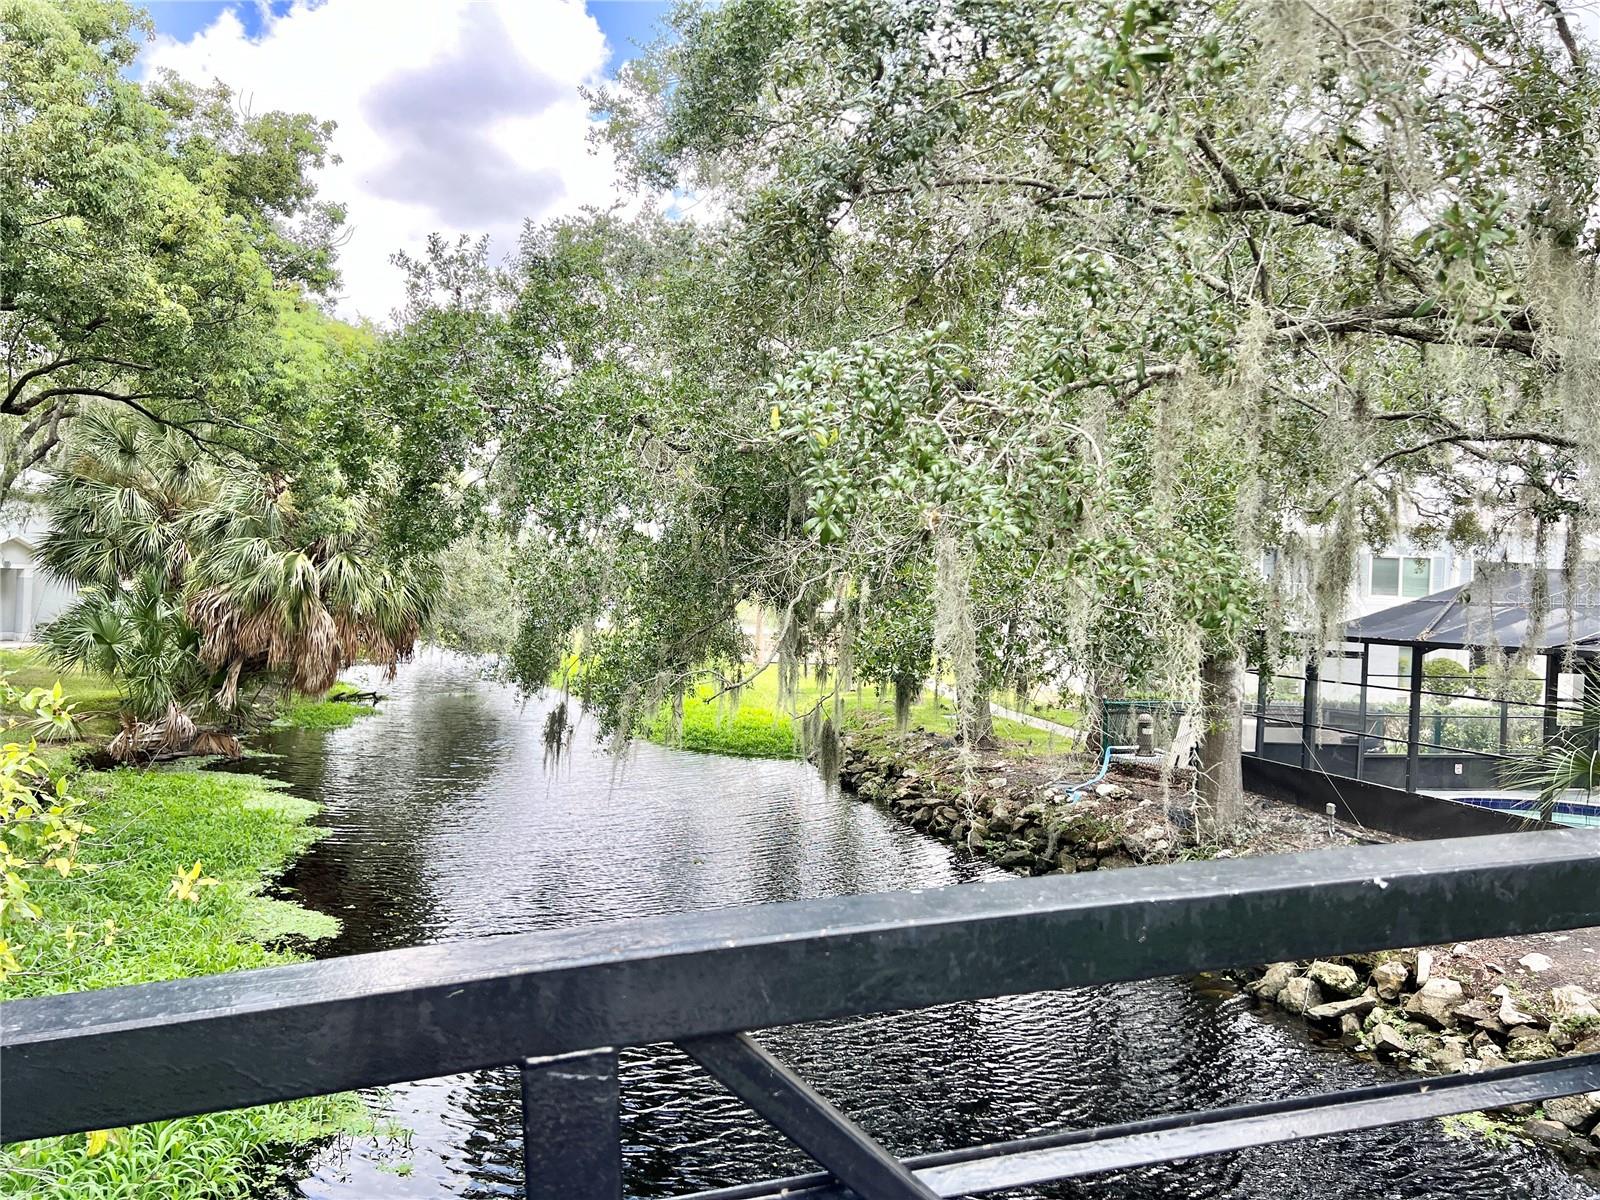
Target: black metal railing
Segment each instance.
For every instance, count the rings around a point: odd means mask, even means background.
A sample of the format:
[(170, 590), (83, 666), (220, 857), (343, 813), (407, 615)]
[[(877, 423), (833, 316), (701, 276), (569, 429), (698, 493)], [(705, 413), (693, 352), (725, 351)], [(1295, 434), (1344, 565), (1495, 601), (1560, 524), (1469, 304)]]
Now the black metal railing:
[(522, 1069), (527, 1195), (534, 1200), (612, 1200), (622, 1194), (617, 1048), (672, 1041), (820, 1164), (821, 1174), (701, 1192), (701, 1200), (807, 1195), (892, 1200), (973, 1194), (1600, 1089), (1600, 1055), (1591, 1054), (1443, 1079), (1424, 1079), (1051, 1135), (897, 1160), (749, 1037), (750, 1030), (986, 997), (1175, 975), (1227, 966), (1600, 925), (1600, 832), (1565, 830), (1164, 866), (688, 914), (372, 954), (226, 975), (0, 1004), (0, 1141), (38, 1138), (514, 1064)]

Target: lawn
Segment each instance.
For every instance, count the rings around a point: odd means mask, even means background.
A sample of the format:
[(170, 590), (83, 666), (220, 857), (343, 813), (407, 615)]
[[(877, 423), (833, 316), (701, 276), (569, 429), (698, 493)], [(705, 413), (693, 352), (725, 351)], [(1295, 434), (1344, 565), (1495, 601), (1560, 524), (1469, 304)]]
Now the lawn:
[(118, 726), (116, 711), (119, 693), (115, 683), (107, 677), (83, 671), (60, 671), (48, 662), (38, 647), (0, 649), (0, 671), (15, 688), (25, 691), (38, 687), (51, 688), (59, 679), (67, 700), (76, 705), (81, 733), (87, 737), (110, 737), (116, 733)]
[[(778, 701), (778, 671), (775, 665), (761, 671), (734, 697), (730, 692), (717, 696), (718, 687), (703, 683), (695, 695), (684, 700), (681, 735), (675, 730), (669, 709), (665, 705), (644, 733), (650, 740), (693, 750), (757, 757), (790, 757), (796, 753), (792, 719)], [(1073, 746), (1061, 735), (997, 717), (994, 722), (995, 733), (1007, 750), (1040, 753), (1066, 752)], [(937, 693), (926, 688), (910, 712), (909, 727), (947, 734), (953, 730), (954, 704), (952, 692), (943, 684)], [(894, 716), (893, 690), (864, 685), (843, 694), (843, 721), (848, 728), (856, 717), (866, 714)], [(805, 675), (797, 688), (793, 708), (804, 714), (832, 688), (831, 681), (824, 687), (813, 674)], [(1046, 719), (1076, 722), (1077, 714), (1064, 709)]]

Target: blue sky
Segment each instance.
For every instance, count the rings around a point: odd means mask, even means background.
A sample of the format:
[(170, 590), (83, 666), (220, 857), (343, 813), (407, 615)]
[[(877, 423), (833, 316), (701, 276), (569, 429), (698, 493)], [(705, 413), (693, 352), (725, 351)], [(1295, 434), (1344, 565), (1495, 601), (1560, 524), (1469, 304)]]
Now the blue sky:
[(670, 8), (663, 0), (405, 0), (155, 0), (147, 5), (158, 32), (142, 54), (137, 70), (167, 69), (204, 86), (218, 79), (232, 88), (241, 109), (302, 112), (336, 123), (331, 150), (340, 157), (317, 174), (320, 191), (347, 206), (349, 237), (340, 254), (344, 288), (336, 306), (344, 316), (384, 319), (403, 296), (402, 276), (389, 260), (397, 252), (417, 253), (430, 233), (489, 237), (498, 255), (512, 250), (524, 221), (544, 222), (594, 208), (671, 207), (673, 197), (639, 196), (621, 186), (609, 145), (595, 139), (597, 127), (584, 92), (607, 79), (645, 43)]

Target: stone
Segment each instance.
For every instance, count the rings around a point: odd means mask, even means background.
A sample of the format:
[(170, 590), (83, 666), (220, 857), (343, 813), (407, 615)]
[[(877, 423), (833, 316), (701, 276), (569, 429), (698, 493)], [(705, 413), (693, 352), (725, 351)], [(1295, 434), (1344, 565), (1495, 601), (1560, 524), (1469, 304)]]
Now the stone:
[(1466, 1044), (1464, 1039), (1457, 1037), (1447, 1037), (1441, 1040), (1440, 1046), (1430, 1052), (1429, 1059), (1440, 1070), (1448, 1072), (1453, 1071), (1467, 1059)]
[(1506, 1050), (1506, 1060), (1511, 1063), (1522, 1063), (1539, 1061), (1556, 1057), (1558, 1052), (1552, 1042), (1545, 1036), (1534, 1033), (1527, 1036), (1515, 1039), (1508, 1043)]
[(1600, 1053), (1600, 1033), (1585, 1038), (1579, 1041), (1575, 1048), (1575, 1053), (1582, 1054), (1589, 1054)]
[(1287, 1011), (1296, 1014), (1304, 1014), (1322, 1002), (1320, 989), (1316, 981), (1308, 977), (1296, 977), (1287, 983), (1278, 996), (1278, 1004)]
[(1345, 1016), (1360, 1017), (1376, 1008), (1378, 1002), (1375, 994), (1371, 994), (1322, 1004), (1308, 1010), (1305, 1015), (1310, 1019), (1322, 1021), (1342, 1021)]
[(1450, 1027), (1454, 1010), (1466, 1002), (1461, 985), (1454, 980), (1442, 977), (1430, 978), (1420, 991), (1409, 997), (1402, 1009), (1409, 1016), (1442, 1029)]
[(1496, 1015), (1500, 1023), (1509, 1028), (1535, 1024), (1537, 1019), (1533, 1016), (1518, 1009), (1511, 996), (1508, 994), (1501, 997), (1501, 1003)]
[(1390, 1025), (1379, 1023), (1372, 1031), (1370, 1037), (1374, 1053), (1385, 1056), (1396, 1056), (1410, 1053), (1412, 1049), (1410, 1042)]
[(1140, 861), (1144, 861), (1165, 856), (1170, 849), (1171, 843), (1164, 827), (1156, 825), (1128, 829), (1123, 836), (1123, 843), (1128, 853)]
[(1427, 984), (1431, 977), (1432, 966), (1434, 961), (1434, 956), (1431, 951), (1424, 950), (1418, 953), (1416, 968), (1416, 980), (1419, 989)]
[(1264, 1000), (1276, 1000), (1286, 984), (1297, 975), (1297, 964), (1290, 962), (1280, 962), (1269, 965), (1263, 975), (1247, 988), (1251, 993)]
[(1537, 1118), (1529, 1118), (1522, 1123), (1523, 1133), (1532, 1140), (1559, 1148), (1569, 1147), (1574, 1141), (1572, 1133), (1566, 1126), (1556, 1121)]
[(1546, 1116), (1577, 1132), (1588, 1132), (1600, 1118), (1600, 1090), (1546, 1100), (1543, 1105)]
[(1481, 1029), (1472, 1035), (1470, 1044), (1474, 1053), (1481, 1057), (1487, 1047), (1499, 1048), (1499, 1044), (1493, 1036), (1488, 1032)]
[(1600, 1019), (1600, 1010), (1596, 1006), (1596, 997), (1584, 989), (1575, 985), (1566, 985), (1551, 989), (1550, 1000), (1556, 1014), (1570, 1020), (1591, 1020)]
[(1548, 956), (1541, 953), (1531, 953), (1518, 960), (1518, 965), (1531, 973), (1539, 974), (1549, 970), (1553, 967), (1553, 960)]
[(1457, 1008), (1454, 1015), (1457, 1021), (1469, 1021), (1482, 1028), (1487, 1024), (1499, 1024), (1496, 1013), (1496, 1009), (1483, 1000), (1471, 999)]
[(1349, 997), (1357, 996), (1362, 990), (1360, 978), (1354, 969), (1346, 965), (1317, 959), (1310, 966), (1307, 972), (1308, 976), (1313, 979), (1324, 989)]
[(1400, 997), (1410, 974), (1405, 964), (1394, 960), (1379, 963), (1372, 971), (1371, 980), (1381, 1000), (1394, 1001)]

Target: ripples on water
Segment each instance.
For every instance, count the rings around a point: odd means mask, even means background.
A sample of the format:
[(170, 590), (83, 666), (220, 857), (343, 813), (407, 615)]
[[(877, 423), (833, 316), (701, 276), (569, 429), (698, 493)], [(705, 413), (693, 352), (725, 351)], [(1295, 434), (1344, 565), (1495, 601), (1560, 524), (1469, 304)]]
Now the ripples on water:
[[(1001, 876), (864, 804), (827, 791), (807, 766), (703, 756), (639, 744), (622, 763), (601, 751), (583, 724), (561, 764), (546, 767), (541, 736), (546, 701), (524, 706), (457, 657), (429, 653), (404, 669), (378, 714), (342, 731), (276, 733), (267, 748), (280, 757), (252, 762), (327, 807), (320, 820), (330, 831), (285, 878), (306, 904), (341, 918), (344, 932), (322, 952), (335, 955), (689, 910), (951, 884)], [(895, 1152), (905, 1154), (1370, 1082), (1374, 1069), (1307, 1042), (1303, 1030), (1253, 1010), (1247, 1001), (1174, 979), (983, 1001), (769, 1032), (761, 1040)], [(1599, 1195), (1540, 1152), (1451, 1138), (1432, 1122), (1105, 1176), (1011, 1196), (1146, 1198), (1235, 1197), (1402, 1200), (1442, 1197), (1576, 1200)], [(504, 1069), (398, 1087), (382, 1094), (383, 1109), (413, 1133), (408, 1150), (345, 1144), (319, 1157), (299, 1184), (301, 1195), (329, 1200), (518, 1196), (521, 1190), (518, 1074)], [(630, 1194), (650, 1198), (814, 1168), (675, 1050), (646, 1047), (622, 1055), (624, 1154)]]

